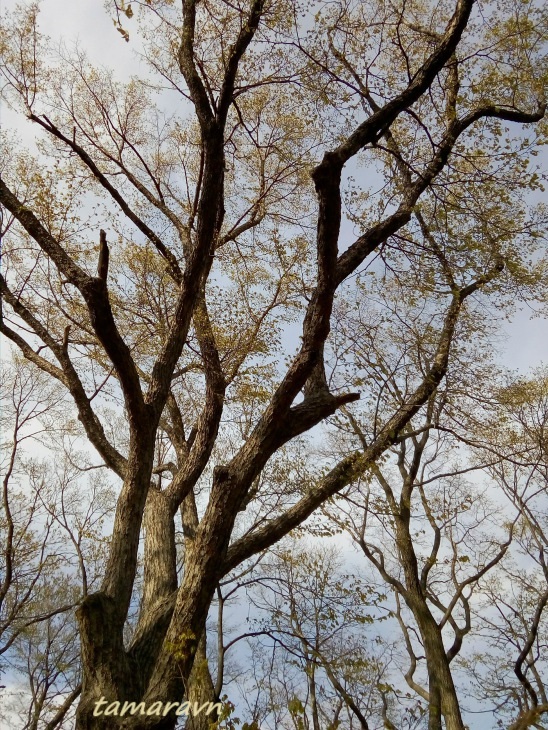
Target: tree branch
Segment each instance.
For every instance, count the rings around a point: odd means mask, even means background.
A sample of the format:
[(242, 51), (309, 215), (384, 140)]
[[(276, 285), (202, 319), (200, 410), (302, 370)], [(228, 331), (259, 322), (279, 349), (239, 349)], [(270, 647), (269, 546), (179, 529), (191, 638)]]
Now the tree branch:
[(25, 358), (63, 384), (69, 391), (76, 405), (80, 420), (90, 441), (109, 467), (123, 479), (128, 461), (111, 445), (106, 436), (103, 427), (93, 409), (80, 379), (69, 357), (67, 349), (63, 344), (59, 345), (47, 330), (15, 295), (11, 292), (6, 283), (4, 277), (0, 275), (0, 291), (1, 295), (14, 311), (36, 334), (47, 346), (62, 366), (59, 368), (35, 352), (32, 348), (20, 335), (5, 324), (3, 317), (0, 317), (0, 331), (19, 347)]

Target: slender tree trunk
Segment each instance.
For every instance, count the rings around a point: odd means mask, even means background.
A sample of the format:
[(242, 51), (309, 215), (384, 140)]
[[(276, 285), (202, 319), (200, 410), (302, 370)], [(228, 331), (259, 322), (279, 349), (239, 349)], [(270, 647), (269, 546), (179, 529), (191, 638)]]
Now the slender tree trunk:
[(411, 537), (404, 518), (396, 518), (397, 529), (397, 541), (407, 589), (403, 597), (417, 622), (424, 648), (429, 682), (429, 730), (442, 730), (441, 715), (443, 715), (446, 730), (465, 730), (457, 695), (448, 659), (445, 650), (441, 631), (427, 604), (419, 579), (417, 560), (413, 548)]
[(421, 606), (413, 613), (417, 621), (423, 642), (426, 660), (429, 682), (429, 730), (442, 730), (441, 718), (442, 713), (445, 720), (445, 726), (447, 730), (464, 730), (457, 697), (440, 630), (435, 620), (426, 607)]
[(318, 709), (316, 690), (315, 673), (315, 667), (313, 662), (308, 663), (309, 679), (309, 687), (311, 708), (312, 718), (313, 730), (320, 730), (320, 723)]

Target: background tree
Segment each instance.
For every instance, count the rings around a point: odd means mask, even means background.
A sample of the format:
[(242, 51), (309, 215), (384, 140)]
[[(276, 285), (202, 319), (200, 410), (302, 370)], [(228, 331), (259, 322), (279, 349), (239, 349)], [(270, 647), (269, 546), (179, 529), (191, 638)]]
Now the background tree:
[[(548, 711), (546, 687), (546, 654), (548, 587), (548, 573), (546, 554), (548, 547), (546, 473), (547, 458), (545, 433), (547, 412), (545, 370), (532, 372), (530, 378), (516, 378), (499, 390), (497, 405), (476, 435), (490, 452), (497, 450), (507, 457), (491, 465), (490, 471), (501, 493), (505, 494), (514, 514), (519, 515), (512, 552), (512, 560), (501, 563), (492, 579), (484, 588), (485, 604), (478, 609), (478, 621), (489, 648), (482, 660), (476, 655), (466, 667), (468, 671), (474, 671), (477, 678), (475, 693), (483, 701), (492, 702), (501, 721), (514, 729), (542, 726), (542, 719)], [(496, 423), (496, 432), (486, 440), (486, 435), (493, 432)]]
[(80, 453), (80, 469), (71, 464), (71, 454), (65, 443), (64, 460), (58, 452), (57, 466), (48, 465), (48, 445), (67, 436), (66, 426), (58, 427), (62, 394), (58, 387), (47, 380), (39, 370), (28, 370), (17, 357), (12, 368), (6, 365), (2, 374), (4, 380), (2, 409), (5, 463), (0, 533), (2, 544), (0, 607), (0, 652), (4, 676), (13, 688), (3, 696), (1, 711), (6, 724), (20, 723), (21, 728), (54, 728), (64, 721), (81, 689), (78, 634), (73, 610), (98, 580), (104, 555), (105, 538), (102, 530), (105, 517), (112, 512), (112, 494), (102, 481), (94, 476), (85, 484), (81, 478), (85, 459)]
[[(261, 611), (256, 621), (257, 642), (262, 642), (267, 674), (262, 681), (270, 688), (265, 693), (272, 704), (263, 722), (268, 724), (276, 704), (286, 711), (286, 721), (279, 717), (273, 722), (279, 727), (303, 726), (317, 729), (338, 727), (367, 728), (372, 716), (382, 719), (382, 689), (386, 684), (387, 665), (375, 655), (365, 628), (384, 615), (376, 608), (383, 596), (378, 596), (374, 589), (366, 589), (356, 577), (343, 572), (341, 559), (332, 548), (314, 551), (311, 546), (296, 543), (290, 550), (279, 551), (260, 564), (256, 585), (258, 589), (251, 592), (251, 603)], [(280, 692), (286, 695), (280, 704)], [(260, 693), (262, 688), (253, 688)]]

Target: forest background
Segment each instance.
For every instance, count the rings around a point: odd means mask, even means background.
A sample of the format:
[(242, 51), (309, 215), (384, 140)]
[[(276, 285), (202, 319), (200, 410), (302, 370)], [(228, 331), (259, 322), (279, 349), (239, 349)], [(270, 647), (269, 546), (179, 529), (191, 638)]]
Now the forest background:
[[(21, 728), (74, 727), (96, 727), (89, 711), (96, 697), (154, 700), (153, 678), (194, 699), (222, 701), (222, 727), (379, 728), (546, 727), (547, 565), (546, 426), (548, 395), (543, 329), (546, 300), (544, 178), (545, 166), (546, 12), (534, 3), (458, 4), (453, 21), (467, 28), (418, 98), (402, 102), (396, 117), (358, 145), (344, 171), (342, 220), (336, 238), (345, 275), (328, 315), (332, 327), (310, 346), (300, 338), (334, 258), (321, 259), (322, 216), (333, 195), (309, 176), (327, 149), (342, 149), (363, 120), (374, 116), (388, 99), (404, 95), (452, 32), (453, 5), (347, 3), (265, 10), (242, 60), (227, 106), (219, 203), (202, 201), (208, 154), (199, 97), (179, 56), (182, 10), (166, 2), (101, 7), (92, 1), (66, 6), (45, 0), (38, 18), (40, 31), (54, 39), (47, 51), (22, 6), (4, 2), (2, 141), (4, 256), (3, 260), (4, 408), (1, 623), (2, 721)], [(182, 353), (173, 358), (167, 400), (151, 442), (144, 528), (138, 525), (130, 587), (121, 588), (126, 558), (109, 536), (129, 482), (126, 461), (142, 414), (132, 416), (131, 392), (148, 389), (173, 324), (178, 271), (190, 265), (201, 235), (217, 248), (205, 293), (194, 292)], [(219, 112), (231, 52), (249, 25), (247, 4), (199, 3), (193, 55), (209, 104)], [(229, 561), (221, 575), (201, 566), (194, 548), (221, 464), (232, 464), (244, 450), (243, 465), (270, 451), (265, 463), (246, 476), (225, 544), (216, 546), (212, 562)], [(107, 344), (85, 283), (28, 219), (26, 209), (90, 280), (106, 282), (119, 331), (130, 346), (136, 381)], [(98, 606), (117, 631), (94, 644), (99, 620), (74, 611), (110, 591), (125, 608), (121, 619)], [(451, 153), (411, 203), (405, 198), (432, 168), (452, 126), (483, 104), (489, 111), (451, 141)], [(342, 469), (349, 473), (288, 536), (284, 521)], [(310, 370), (269, 425), (264, 418), (299, 357)], [(210, 585), (210, 603), (196, 592), (196, 606), (171, 606), (193, 571)], [(207, 636), (171, 619), (209, 614)], [(153, 90), (153, 74), (134, 53), (144, 48), (167, 88)], [(164, 519), (157, 498), (171, 489), (178, 510)], [(409, 204), (411, 219), (382, 231), (398, 211)], [(91, 165), (124, 194), (117, 200)], [(113, 669), (112, 649), (129, 658)], [(188, 728), (208, 727), (204, 719), (188, 721)], [(127, 677), (149, 662), (136, 683)]]

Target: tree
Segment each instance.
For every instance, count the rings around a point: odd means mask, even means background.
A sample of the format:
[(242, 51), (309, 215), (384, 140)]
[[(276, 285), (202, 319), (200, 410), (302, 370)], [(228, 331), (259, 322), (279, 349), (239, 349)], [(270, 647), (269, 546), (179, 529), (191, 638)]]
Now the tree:
[[(548, 548), (546, 447), (547, 399), (546, 371), (538, 370), (529, 378), (517, 378), (499, 390), (496, 408), (478, 435), (484, 439), (484, 449), (504, 451), (507, 458), (492, 465), (490, 470), (494, 479), (518, 515), (514, 545), (514, 560), (502, 563), (497, 573), (484, 589), (487, 607), (479, 612), (479, 621), (489, 646), (488, 659), (471, 665), (478, 680), (476, 690), (482, 700), (494, 703), (498, 715), (514, 730), (538, 726), (548, 709), (545, 660), (546, 652), (548, 589), (548, 568), (546, 554)], [(491, 430), (496, 423), (498, 427), (496, 434), (486, 441), (485, 428)]]
[(57, 567), (62, 559), (54, 532), (53, 522), (42, 509), (40, 483), (31, 498), (23, 492), (20, 482), (24, 468), (21, 464), (22, 445), (25, 440), (35, 437), (42, 430), (38, 421), (51, 407), (57, 388), (47, 389), (39, 372), (26, 372), (21, 367), (12, 369), (6, 368), (2, 374), (2, 407), (3, 433), (9, 437), (2, 444), (3, 479), (2, 488), (2, 508), (0, 514), (0, 532), (2, 548), (0, 564), (2, 570), (0, 584), (0, 656), (4, 656), (19, 635), (35, 623), (48, 618), (48, 613), (38, 609), (39, 603), (40, 586)]
[[(1, 567), (0, 596), (0, 652), (2, 673), (11, 680), (14, 690), (2, 699), (2, 718), (9, 726), (19, 721), (24, 730), (57, 727), (64, 722), (81, 690), (78, 634), (73, 611), (81, 600), (97, 583), (104, 556), (102, 526), (106, 514), (112, 512), (112, 495), (96, 474), (83, 483), (81, 471), (85, 463), (81, 457), (79, 470), (72, 466), (70, 449), (52, 466), (47, 463), (45, 443), (51, 444), (60, 433), (55, 425), (63, 416), (63, 394), (56, 381), (50, 382), (39, 370), (27, 368), (19, 357), (12, 365), (3, 369), (2, 410), (4, 475), (2, 505), (0, 512)], [(34, 455), (25, 454), (24, 445), (33, 444)]]
[[(261, 562), (256, 580), (260, 590), (251, 592), (250, 603), (260, 610), (252, 640), (263, 643), (263, 651), (256, 654), (265, 658), (265, 675), (252, 691), (265, 695), (267, 703), (261, 725), (274, 721), (274, 727), (301, 727), (337, 729), (340, 725), (368, 729), (371, 717), (382, 718), (383, 689), (387, 684), (387, 664), (372, 651), (365, 628), (374, 622), (373, 614), (383, 615), (376, 610), (381, 599), (371, 587), (364, 587), (355, 576), (342, 572), (341, 559), (333, 548), (313, 549), (312, 545), (295, 544), (288, 550), (278, 551), (267, 561)], [(277, 709), (286, 712), (286, 721), (275, 713)]]
[[(472, 0), (400, 7), (374, 3), (298, 5), (255, 1), (244, 3), (149, 0), (139, 5), (150, 78), (115, 81), (109, 71), (90, 68), (81, 50), (55, 52), (38, 32), (38, 6), (19, 7), (7, 19), (0, 47), (5, 98), (36, 127), (41, 145), (37, 158), (4, 142), (0, 186), (4, 248), (1, 331), (31, 363), (63, 386), (77, 413), (82, 434), (121, 483), (101, 586), (86, 595), (78, 609), (83, 682), (76, 723), (78, 730), (121, 727), (167, 729), (176, 726), (174, 710), (162, 716), (162, 708), (185, 694), (217, 584), (233, 569), (304, 522), (323, 503), (376, 464), (443, 381), (469, 300), (491, 293), (501, 303), (538, 283), (539, 270), (528, 259), (538, 255), (539, 220), (529, 214), (521, 191), (540, 182), (527, 157), (532, 142), (508, 126), (543, 123), (544, 111), (546, 11), (535, 5), (506, 1), (479, 10)], [(353, 291), (353, 277), (379, 255), (378, 280), (406, 275), (433, 315), (424, 326), (429, 344), (402, 403), (380, 414), (368, 445), (316, 470), (306, 490), (288, 489), (272, 511), (262, 513), (251, 530), (243, 533), (241, 512), (256, 499), (263, 471), (287, 445), (360, 396), (360, 391), (332, 390), (328, 359), (333, 308)], [(143, 702), (151, 714), (121, 717), (93, 714), (102, 697), (108, 702)], [(352, 184), (349, 172), (358, 161), (378, 170), (378, 189)], [(295, 319), (303, 329), (295, 349), (279, 347), (281, 331)], [(124, 37), (131, 40), (132, 7), (118, 2), (113, 9)], [(176, 526), (180, 514), (184, 536), (184, 570), (178, 572)], [(125, 642), (127, 620), (136, 600), (140, 600), (136, 628)], [(163, 109), (149, 90), (167, 88), (173, 93)], [(138, 595), (139, 545), (144, 532), (142, 594)], [(359, 231), (350, 243), (349, 223)]]
[[(347, 531), (395, 600), (394, 612), (401, 627), (408, 663), (401, 670), (409, 687), (427, 702), (430, 728), (453, 727), (463, 727), (461, 713), (466, 705), (467, 688), (457, 677), (463, 668), (473, 679), (470, 693), (520, 727), (531, 727), (546, 710), (542, 660), (545, 637), (543, 613), (547, 602), (544, 529), (546, 507), (545, 464), (546, 379), (541, 375), (531, 381), (496, 372), (482, 338), (486, 335), (476, 330), (472, 341), (461, 339), (443, 380), (423, 411), (412, 418), (383, 459), (322, 509), (330, 521)], [(423, 301), (396, 307), (405, 316), (370, 326), (377, 314), (357, 305), (338, 313), (339, 326), (344, 331), (336, 357), (344, 359), (348, 338), (353, 338), (352, 357), (356, 362), (355, 378), (367, 382), (374, 405), (356, 404), (337, 416), (339, 450), (344, 452), (366, 444), (376, 430), (378, 414), (406, 399), (412, 377), (429, 348), (422, 329), (415, 326), (425, 309)], [(394, 292), (379, 291), (376, 298), (389, 306), (404, 299), (401, 280)], [(467, 649), (474, 651), (473, 662), (466, 658)], [(405, 357), (399, 345), (406, 342)], [(366, 566), (364, 580), (371, 580)]]
[[(424, 420), (411, 420), (398, 445), (390, 449), (395, 458), (390, 463), (373, 465), (369, 476), (343, 493), (343, 499), (327, 510), (335, 523), (344, 527), (394, 597), (394, 613), (400, 626), (408, 664), (402, 673), (411, 690), (424, 700), (428, 710), (428, 730), (464, 729), (461, 702), (451, 664), (459, 654), (472, 627), (472, 607), (475, 603), (474, 594), (481, 579), (503, 559), (511, 542), (514, 524), (500, 531), (495, 528), (502, 515), (481, 491), (465, 480), (464, 475), (482, 467), (458, 466), (452, 459), (451, 444), (435, 433), (441, 415), (438, 401), (430, 399)], [(365, 435), (352, 415), (351, 422), (362, 439)], [(439, 395), (442, 402), (448, 398), (444, 388)]]

